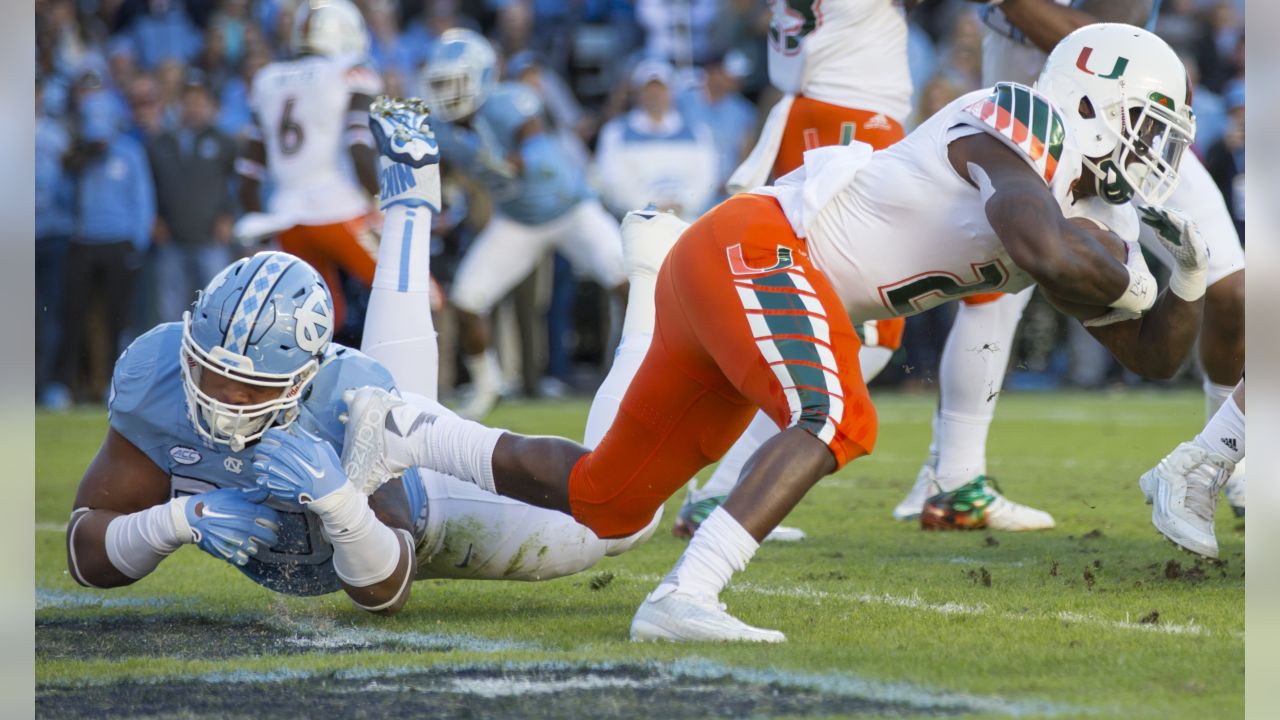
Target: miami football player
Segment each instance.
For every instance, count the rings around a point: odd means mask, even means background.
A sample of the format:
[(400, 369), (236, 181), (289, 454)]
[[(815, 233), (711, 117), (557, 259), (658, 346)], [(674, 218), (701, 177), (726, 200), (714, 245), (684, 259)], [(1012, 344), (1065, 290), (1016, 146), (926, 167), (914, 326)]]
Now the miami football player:
[[(520, 436), (406, 403), (389, 411), (399, 432), (385, 432), (382, 459), (352, 474), (374, 480), (422, 465), (475, 483), (483, 489), (570, 514), (602, 537), (622, 537), (644, 528), (657, 508), (696, 472), (722, 455), (761, 409), (782, 429), (757, 449), (725, 503), (706, 517), (676, 566), (640, 606), (630, 627), (633, 639), (782, 641), (783, 633), (750, 626), (729, 615), (717, 597), (734, 572), (744, 569), (761, 541), (820, 479), (873, 449), (878, 425), (858, 365), (859, 342), (850, 319), (904, 316), (977, 292), (1017, 292), (1035, 283), (1078, 319), (1129, 368), (1144, 375), (1168, 376), (1188, 351), (1201, 317), (1206, 251), (1196, 228), (1170, 211), (1154, 211), (1150, 220), (1181, 231), (1160, 237), (1168, 246), (1186, 248), (1170, 290), (1159, 295), (1135, 245), (1139, 220), (1129, 204), (1106, 201), (1113, 174), (1156, 206), (1175, 186), (1180, 156), (1194, 136), (1184, 67), (1166, 43), (1143, 29), (1100, 23), (1065, 37), (1051, 56), (1036, 89), (1011, 82), (964, 95), (889, 149), (874, 153), (864, 144), (819, 148), (806, 154), (803, 167), (771, 185), (732, 197), (683, 231), (656, 276), (656, 319), (652, 342), (599, 445), (593, 451), (563, 438)], [(1127, 57), (1130, 82), (1100, 86), (1080, 82), (1077, 60), (1086, 50), (1099, 65)], [(356, 393), (351, 413), (358, 418), (385, 392), (373, 387)]]

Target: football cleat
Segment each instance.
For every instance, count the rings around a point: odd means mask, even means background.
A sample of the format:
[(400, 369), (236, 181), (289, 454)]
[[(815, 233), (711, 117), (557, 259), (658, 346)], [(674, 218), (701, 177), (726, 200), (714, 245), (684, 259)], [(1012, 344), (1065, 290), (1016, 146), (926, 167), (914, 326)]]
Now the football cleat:
[[(412, 465), (407, 452), (396, 452), (389, 440), (400, 438), (410, 433), (400, 431), (391, 415), (393, 409), (405, 404), (404, 400), (379, 387), (369, 386), (343, 392), (343, 398), (348, 410), (339, 418), (345, 425), (341, 463), (348, 480), (364, 494), (370, 495), (390, 479), (401, 475)], [(429, 417), (424, 412), (421, 417)]]
[(1139, 481), (1143, 494), (1151, 499), (1153, 505), (1152, 522), (1158, 531), (1171, 541), (1189, 551), (1210, 558), (1218, 558), (1218, 546), (1215, 533), (1215, 514), (1219, 493), (1233, 469), (1231, 461), (1217, 453), (1211, 452), (1191, 442), (1183, 442), (1153, 468), (1142, 475)]
[(633, 618), (630, 629), (631, 640), (639, 642), (661, 640), (673, 642), (756, 642), (779, 643), (787, 639), (782, 632), (750, 626), (726, 612), (726, 606), (712, 597), (700, 597), (680, 592), (673, 586), (664, 586), (650, 594), (644, 601)]
[[(724, 503), (726, 496), (713, 496), (694, 502), (692, 498), (694, 493), (690, 492), (680, 510), (672, 529), (673, 536), (686, 539), (690, 539), (704, 520), (718, 507)], [(765, 541), (780, 542), (798, 542), (806, 539), (807, 535), (802, 529), (779, 525), (766, 536)]]
[(1245, 515), (1246, 486), (1245, 459), (1241, 459), (1235, 466), (1234, 470), (1223, 487), (1223, 495), (1227, 500), (1235, 516), (1242, 519)]
[(666, 257), (683, 232), (689, 225), (673, 213), (660, 211), (651, 204), (643, 210), (628, 212), (621, 224), (621, 232), (624, 258), (629, 278), (640, 275), (655, 279)]
[(925, 501), (920, 517), (921, 527), (925, 530), (963, 530), (986, 529), (1010, 531), (1021, 531), (1050, 529), (1055, 526), (1053, 518), (1048, 513), (1008, 500), (993, 485), (990, 479), (985, 476), (979, 476), (973, 480), (954, 490), (931, 496)]
[(439, 163), (440, 157), (437, 141), (428, 121), (429, 113), (424, 102), (416, 98), (406, 99), (379, 96), (370, 107), (369, 123), (379, 155), (380, 209), (385, 210), (391, 206), (426, 207), (438, 213), (441, 203)]
[(940, 489), (936, 482), (936, 472), (931, 465), (925, 464), (921, 468), (913, 486), (907, 495), (894, 509), (892, 515), (895, 520), (904, 521), (916, 520), (921, 516), (926, 500), (930, 497), (939, 493)]

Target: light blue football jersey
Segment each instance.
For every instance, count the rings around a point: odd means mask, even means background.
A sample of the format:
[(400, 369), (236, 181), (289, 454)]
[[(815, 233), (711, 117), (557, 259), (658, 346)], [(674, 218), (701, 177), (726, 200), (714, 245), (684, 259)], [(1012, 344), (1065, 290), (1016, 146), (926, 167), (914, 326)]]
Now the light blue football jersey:
[[(582, 163), (557, 135), (545, 131), (517, 143), (518, 130), (527, 122), (542, 113), (542, 103), (530, 89), (519, 83), (503, 83), (491, 94), (473, 118), (470, 128), (439, 121), (434, 128), (444, 161), (453, 165), (485, 187), (502, 213), (516, 222), (532, 225), (548, 222), (561, 216), (582, 201), (592, 196)], [(523, 168), (518, 173), (508, 159), (517, 152)]]
[[(171, 497), (201, 493), (220, 488), (250, 488), (255, 486), (252, 462), (254, 445), (233, 453), (228, 446), (206, 443), (192, 427), (183, 390), (180, 368), (181, 323), (161, 324), (133, 342), (116, 362), (108, 404), (110, 425), (171, 476)], [(341, 588), (332, 564), (332, 547), (321, 535), (321, 522), (311, 514), (269, 500), (268, 504), (280, 512), (282, 520), (277, 544), (253, 557), (240, 570), (255, 582), (276, 592), (307, 597), (336, 591)], [(388, 371), (371, 358), (353, 349), (331, 342), (316, 376), (303, 393), (296, 422), (329, 442), (341, 454), (345, 426), (337, 418), (345, 409), (343, 390), (371, 385), (393, 390), (394, 383)], [(403, 477), (417, 540), (425, 533), (427, 512), (424, 489), (416, 471), (411, 470)]]

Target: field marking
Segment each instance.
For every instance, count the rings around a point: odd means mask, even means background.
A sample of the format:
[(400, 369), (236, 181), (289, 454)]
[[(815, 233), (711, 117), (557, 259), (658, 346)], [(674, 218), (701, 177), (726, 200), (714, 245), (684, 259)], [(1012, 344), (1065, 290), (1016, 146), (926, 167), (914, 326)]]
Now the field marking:
[[(776, 588), (749, 583), (733, 583), (729, 590), (775, 597), (787, 597), (810, 600), (832, 600), (891, 606), (946, 615), (990, 616), (997, 619), (1042, 621), (1054, 620), (1109, 629), (1173, 635), (1211, 636), (1210, 630), (1193, 622), (1182, 624), (1160, 622), (1150, 624), (1104, 618), (1096, 615), (1060, 611), (1053, 615), (1037, 614), (1025, 614), (997, 611), (985, 604), (968, 605), (950, 601), (941, 603), (926, 601), (916, 593), (906, 597), (885, 593), (845, 593), (820, 590), (804, 586)], [(624, 577), (637, 579), (642, 582), (658, 583), (663, 577), (655, 575), (636, 575), (616, 573)]]
[(284, 644), (321, 650), (374, 647), (397, 644), (420, 650), (450, 651), (454, 650), (482, 653), (492, 653), (522, 651), (544, 651), (543, 647), (536, 643), (506, 639), (492, 639), (469, 635), (448, 633), (401, 632), (359, 627), (324, 628), (305, 623), (288, 622), (275, 624), (284, 631), (311, 633), (309, 636), (295, 636), (281, 640)]
[(37, 587), (35, 592), (36, 610), (76, 608), (103, 608), (144, 607), (157, 608), (172, 605), (172, 600), (161, 597), (104, 596), (85, 592), (69, 592)]

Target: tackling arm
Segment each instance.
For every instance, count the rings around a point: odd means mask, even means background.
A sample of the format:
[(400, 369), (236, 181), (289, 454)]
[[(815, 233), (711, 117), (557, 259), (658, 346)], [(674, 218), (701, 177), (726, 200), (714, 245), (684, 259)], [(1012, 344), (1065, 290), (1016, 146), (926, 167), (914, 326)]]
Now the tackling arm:
[(1140, 26), (1145, 25), (1152, 12), (1152, 0), (1086, 0), (1077, 8), (1059, 5), (1050, 0), (1004, 0), (999, 7), (1009, 21), (1026, 35), (1038, 48), (1047, 53), (1051, 51), (1062, 38), (1081, 27), (1100, 22), (1116, 22)]
[(261, 187), (266, 175), (266, 153), (260, 124), (255, 113), (239, 154), (235, 161), (234, 167), (239, 178), (239, 197), (241, 209), (245, 214), (262, 212)]
[(374, 139), (369, 127), (369, 110), (374, 98), (362, 93), (353, 93), (350, 98), (345, 135), (354, 170), (361, 185), (369, 194), (376, 197), (379, 193), (377, 166), (377, 151)]
[[(1068, 301), (1100, 306), (1116, 306), (1132, 291), (1131, 274), (1125, 266), (1114, 259), (1091, 235), (1070, 223), (1063, 215), (1056, 201), (1039, 175), (1011, 150), (991, 136), (981, 134), (960, 138), (949, 145), (948, 154), (954, 170), (982, 192), (987, 217), (1014, 262), (1051, 294)], [(1148, 299), (1139, 311), (1151, 304)]]
[(169, 493), (169, 479), (166, 473), (114, 429), (109, 429), (103, 444), (85, 472), (76, 495), (73, 514), (67, 529), (68, 568), (75, 581), (83, 586), (104, 588), (128, 585), (139, 579), (125, 574), (112, 563), (107, 550), (107, 532), (112, 520), (166, 504)]

